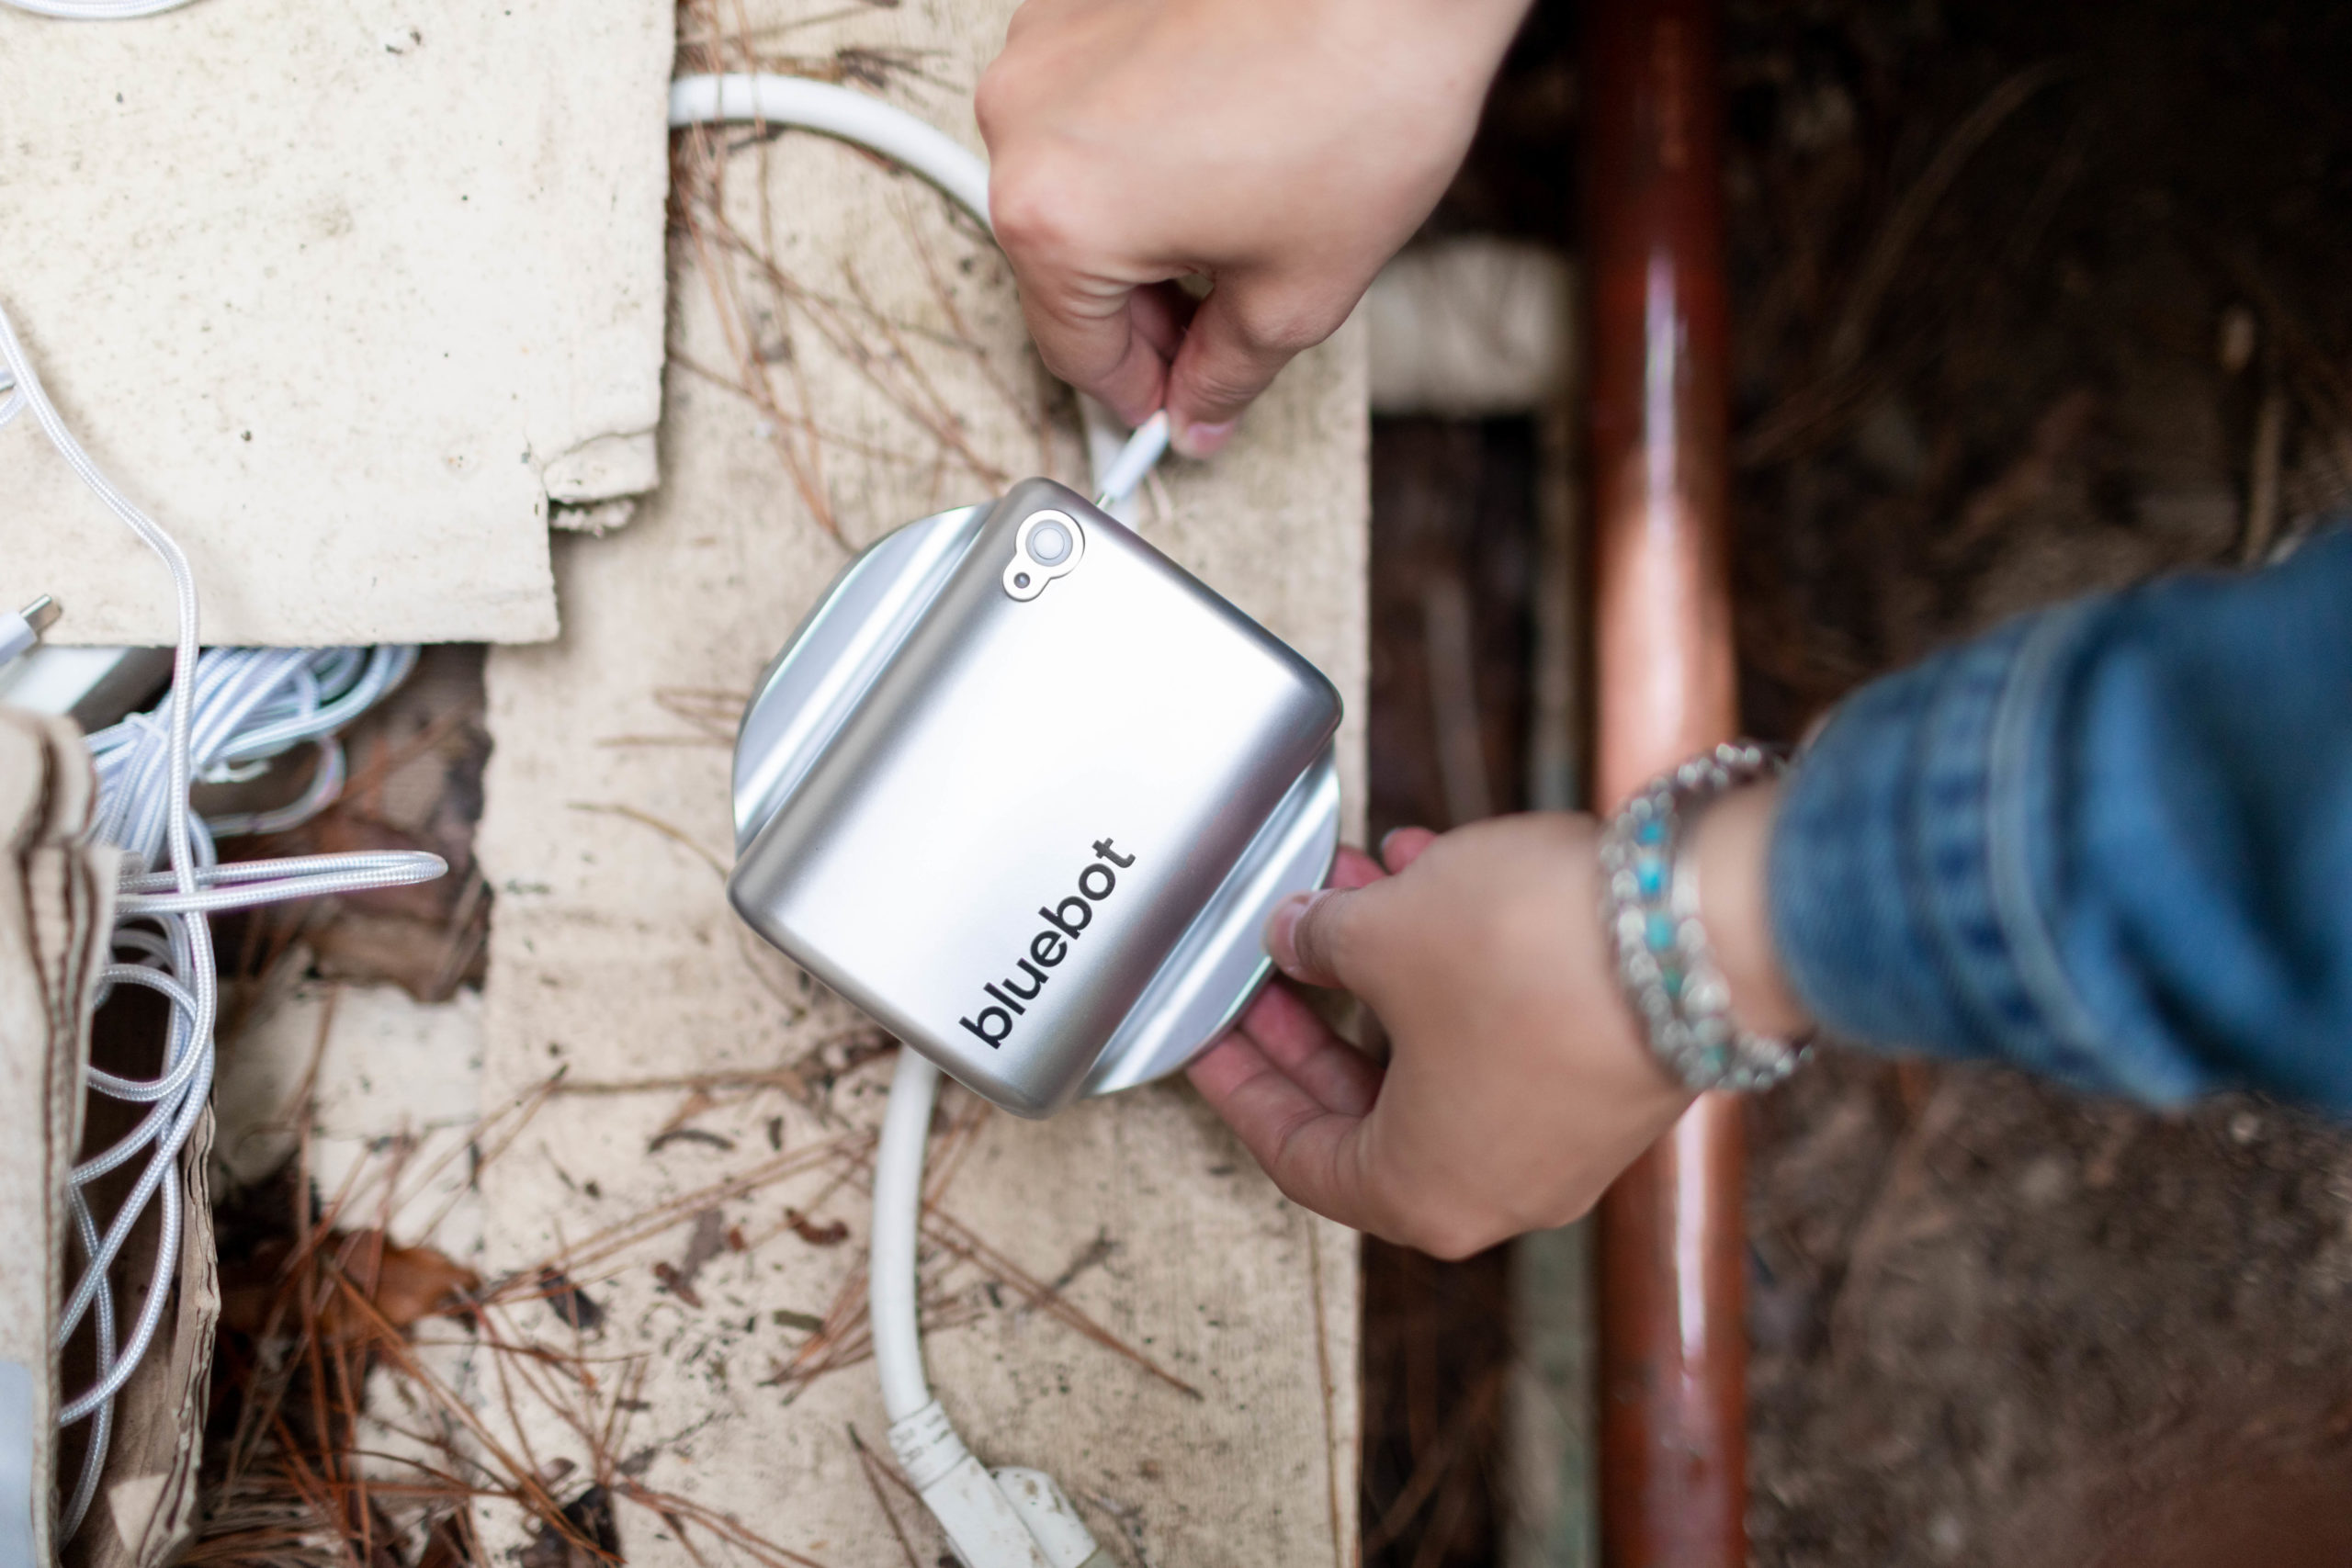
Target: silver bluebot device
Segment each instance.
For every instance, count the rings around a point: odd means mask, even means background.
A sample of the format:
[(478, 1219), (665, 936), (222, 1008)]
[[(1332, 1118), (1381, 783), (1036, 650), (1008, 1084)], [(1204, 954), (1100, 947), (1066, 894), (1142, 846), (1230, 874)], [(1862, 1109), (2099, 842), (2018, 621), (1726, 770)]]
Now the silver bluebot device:
[(1269, 975), (1261, 926), (1283, 897), (1322, 886), (1338, 843), (1339, 795), (1332, 739), (1342, 710), (1335, 687), (1300, 655), (1111, 517), (1057, 484), (1033, 479), (996, 502), (909, 523), (865, 551), (835, 581), (762, 678), (740, 728), (733, 774), (738, 860), (729, 886), (733, 907), (764, 938), (971, 1089), (1017, 1114), (1040, 1118), (1082, 1093), (1105, 1093), (1175, 1071), (1226, 1031)]

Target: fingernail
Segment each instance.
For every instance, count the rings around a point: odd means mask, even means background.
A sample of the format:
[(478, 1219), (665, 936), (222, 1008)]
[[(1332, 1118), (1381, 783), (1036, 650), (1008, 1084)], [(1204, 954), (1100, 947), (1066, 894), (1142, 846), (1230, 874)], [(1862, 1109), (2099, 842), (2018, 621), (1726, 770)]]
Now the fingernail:
[(1390, 829), (1383, 835), (1376, 848), (1376, 856), (1385, 867), (1388, 863), (1390, 847), (1395, 838), (1407, 829), (1401, 826)]
[(1326, 890), (1313, 893), (1294, 895), (1278, 906), (1269, 918), (1266, 934), (1266, 949), (1278, 967), (1295, 978), (1305, 978), (1295, 945), (1295, 931), (1308, 908), (1329, 895)]
[(1171, 434), (1171, 446), (1182, 456), (1197, 459), (1212, 456), (1229, 440), (1236, 427), (1236, 420), (1212, 423), (1178, 423)]

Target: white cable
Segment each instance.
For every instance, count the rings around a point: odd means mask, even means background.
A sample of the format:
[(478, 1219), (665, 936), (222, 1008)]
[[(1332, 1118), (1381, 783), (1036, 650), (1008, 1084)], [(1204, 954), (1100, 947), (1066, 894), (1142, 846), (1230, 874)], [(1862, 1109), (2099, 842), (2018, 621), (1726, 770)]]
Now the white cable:
[[(843, 86), (775, 74), (690, 75), (673, 81), (668, 118), (674, 129), (718, 122), (752, 122), (812, 130), (880, 153), (936, 186), (993, 233), (989, 207), (989, 170), (984, 161), (936, 128), (893, 106)], [(1119, 509), (1168, 449), (1168, 421), (1162, 411), (1136, 430), (1115, 461), (1098, 477), (1096, 504), (1106, 513)]]
[(152, 16), (187, 5), (190, 0), (0, 0), (4, 4), (31, 14), (64, 20), (124, 20)]
[(1106, 512), (1113, 512), (1128, 499), (1169, 449), (1170, 424), (1169, 413), (1162, 408), (1135, 430), (1110, 466), (1098, 478), (1095, 505)]
[(938, 186), (986, 227), (989, 224), (987, 164), (936, 128), (882, 101), (842, 86), (785, 75), (732, 73), (680, 77), (671, 86), (669, 119), (673, 128), (720, 122), (768, 123), (822, 133), (877, 152)]
[[(95, 1318), (96, 1382), (62, 1404), (59, 1425), (93, 1421), (79, 1479), (60, 1517), (60, 1540), (73, 1538), (93, 1502), (113, 1429), (113, 1400), (146, 1354), (173, 1300), (185, 1217), (178, 1156), (209, 1103), (219, 992), (208, 913), (262, 902), (420, 882), (447, 872), (439, 857), (423, 853), (320, 856), (214, 865), (215, 838), (289, 824), (332, 802), (345, 773), (332, 733), (390, 690), (414, 666), (415, 649), (199, 650), (198, 606), (193, 575), (175, 540), (108, 482), (56, 413), (4, 309), (0, 308), (0, 363), (10, 394), (0, 405), (0, 423), (27, 410), (83, 482), (164, 561), (173, 587), (178, 627), (172, 692), (159, 706), (90, 738), (100, 791), (93, 835), (126, 852), (114, 949), (134, 961), (109, 964), (100, 975), (99, 1001), (119, 983), (141, 984), (164, 996), (169, 1010), (162, 1073), (143, 1081), (93, 1069), (85, 1080), (92, 1092), (150, 1108), (128, 1134), (70, 1170), (67, 1207), (86, 1263), (60, 1315), (55, 1343), (62, 1348), (86, 1317)], [(292, 807), (206, 824), (192, 812), (188, 792), (198, 778), (232, 779), (305, 742), (322, 749), (313, 782)], [(151, 1205), (159, 1220), (154, 1263), (135, 1323), (119, 1346), (109, 1268)], [(143, 1162), (130, 1192), (102, 1228), (88, 1199), (91, 1183), (136, 1161)], [(131, 16), (142, 11), (95, 3), (51, 14)]]
[(917, 1250), (926, 1144), (940, 1076), (938, 1068), (920, 1052), (900, 1048), (876, 1150), (869, 1280), (869, 1306), (874, 1347), (888, 1417), (895, 1423), (914, 1415), (932, 1400), (922, 1359), (918, 1323)]
[[(210, 863), (209, 842), (231, 836), (283, 830), (316, 814), (338, 796), (346, 768), (333, 734), (404, 680), (418, 657), (415, 648), (386, 646), (372, 649), (213, 648), (199, 656), (190, 769), (201, 782), (232, 782), (254, 775), (266, 761), (305, 743), (318, 748), (318, 765), (301, 798), (275, 811), (196, 819), (198, 864)], [(100, 802), (94, 827), (96, 837), (122, 847), (145, 866), (159, 860), (170, 798), (167, 791), (169, 728), (183, 688), (175, 689), (153, 713), (135, 714), (88, 739), (100, 783)]]
[(151, 886), (168, 884), (168, 874), (125, 878), (117, 910), (124, 918), (214, 912), (311, 897), (345, 895), (411, 885), (446, 874), (447, 864), (439, 857), (417, 852), (359, 852), (325, 855), (281, 858), (207, 868), (199, 878), (205, 886), (196, 892), (148, 891)]
[[(926, 1145), (941, 1074), (921, 1053), (901, 1046), (876, 1151), (869, 1268), (869, 1315), (892, 1445), (909, 1481), (946, 1531), (966, 1568), (1079, 1568), (1107, 1562), (1048, 1476), (1021, 1472), (1024, 1484), (1009, 1488), (969, 1453), (927, 1386), (920, 1342), (917, 1257)], [(786, 76), (732, 74), (682, 77), (671, 86), (670, 122), (673, 128), (721, 121), (748, 121), (818, 131), (879, 152), (937, 186), (988, 227), (988, 167), (979, 158), (927, 123), (880, 101), (840, 86)], [(1168, 419), (1163, 411), (1146, 422), (1097, 479), (1097, 505), (1107, 513), (1122, 505), (1168, 448)]]

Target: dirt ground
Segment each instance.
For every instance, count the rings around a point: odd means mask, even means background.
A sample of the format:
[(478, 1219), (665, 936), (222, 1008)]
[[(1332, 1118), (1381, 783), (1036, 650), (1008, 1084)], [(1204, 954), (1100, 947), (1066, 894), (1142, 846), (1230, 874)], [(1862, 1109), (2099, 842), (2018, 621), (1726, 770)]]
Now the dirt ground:
[[(2007, 0), (1753, 0), (1726, 8), (1730, 223), (1737, 335), (1736, 517), (1743, 684), (1750, 729), (1785, 740), (1852, 686), (2023, 608), (2172, 569), (2235, 567), (2278, 555), (2352, 493), (2352, 117), (2340, 88), (2352, 51), (2352, 9), (2313, 3), (2056, 7)], [(1752, 1110), (1752, 1561), (1765, 1565), (2342, 1563), (2352, 1559), (2352, 1137), (2278, 1107), (2236, 1100), (2171, 1116), (2058, 1092), (1990, 1067), (1897, 1066), (1837, 1051)], [(1368, 1253), (1366, 1529), (1374, 1562), (1489, 1562), (1509, 1490), (1485, 1390), (1508, 1347), (1501, 1254), (1450, 1268)], [(1387, 422), (1375, 432), (1374, 820), (1442, 819), (1415, 601), (1428, 570), (1458, 572), (1497, 626), (1526, 615), (1501, 576), (1530, 529), (1496, 430)], [(1479, 149), (1433, 226), (1521, 233), (1574, 246), (1575, 17), (1543, 7), (1492, 102)], [(1481, 701), (1505, 733), (1518, 716), (1501, 641), (1481, 650)], [(1380, 1532), (1400, 1498), (1422, 1500), (1407, 1528)]]
[[(2352, 56), (2352, 18), (2341, 6), (2162, 4), (2054, 7), (1984, 3), (1735, 6), (1728, 51), (1736, 152), (1729, 174), (1739, 325), (1741, 638), (1750, 724), (1785, 739), (1852, 683), (2026, 606), (2177, 568), (2231, 567), (2278, 554), (2352, 489), (2352, 299), (2340, 286), (2352, 241), (2352, 121), (2333, 77)], [(2177, 1117), (2084, 1100), (1989, 1068), (1891, 1067), (1838, 1054), (1756, 1106), (1751, 1230), (1753, 1560), (1763, 1564), (2320, 1564), (2352, 1559), (2352, 1138), (2274, 1106), (2231, 1100)]]

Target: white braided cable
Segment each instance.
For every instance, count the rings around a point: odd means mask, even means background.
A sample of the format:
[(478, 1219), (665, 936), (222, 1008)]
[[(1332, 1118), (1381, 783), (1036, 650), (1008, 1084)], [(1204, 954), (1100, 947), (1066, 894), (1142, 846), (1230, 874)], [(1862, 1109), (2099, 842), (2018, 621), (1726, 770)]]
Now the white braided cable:
[[(27, 411), (84, 483), (163, 560), (174, 590), (178, 627), (172, 691), (157, 707), (90, 738), (100, 792), (93, 834), (125, 850), (112, 963), (101, 972), (96, 1001), (125, 983), (158, 991), (171, 1009), (162, 1073), (139, 1080), (92, 1068), (85, 1078), (90, 1092), (149, 1109), (129, 1134), (71, 1169), (66, 1203), (86, 1264), (61, 1312), (55, 1342), (62, 1348), (87, 1317), (94, 1322), (96, 1379), (62, 1404), (60, 1426), (93, 1421), (80, 1477), (60, 1517), (61, 1540), (74, 1536), (93, 1503), (113, 1430), (113, 1401), (151, 1347), (174, 1292), (186, 1213), (178, 1158), (209, 1103), (219, 984), (208, 917), (225, 908), (423, 882), (447, 872), (440, 857), (420, 853), (329, 855), (215, 864), (217, 838), (287, 828), (333, 803), (346, 772), (334, 732), (395, 687), (415, 664), (414, 648), (310, 649), (220, 649), (200, 652), (197, 590), (185, 556), (172, 536), (112, 486), (68, 430), (44, 391), (5, 310), (0, 308), (0, 369), (6, 376), (0, 423)], [(321, 752), (302, 797), (280, 810), (202, 821), (189, 805), (193, 782), (249, 777), (274, 758), (306, 743)], [(121, 1342), (108, 1272), (135, 1227), (152, 1208), (159, 1224), (153, 1269), (137, 1318)], [(135, 1184), (103, 1226), (90, 1201), (90, 1184), (139, 1161)], [(131, 16), (141, 9), (85, 6), (54, 14)]]
[(63, 20), (100, 21), (133, 19), (158, 14), (188, 4), (190, 0), (0, 0), (4, 4), (31, 14)]

